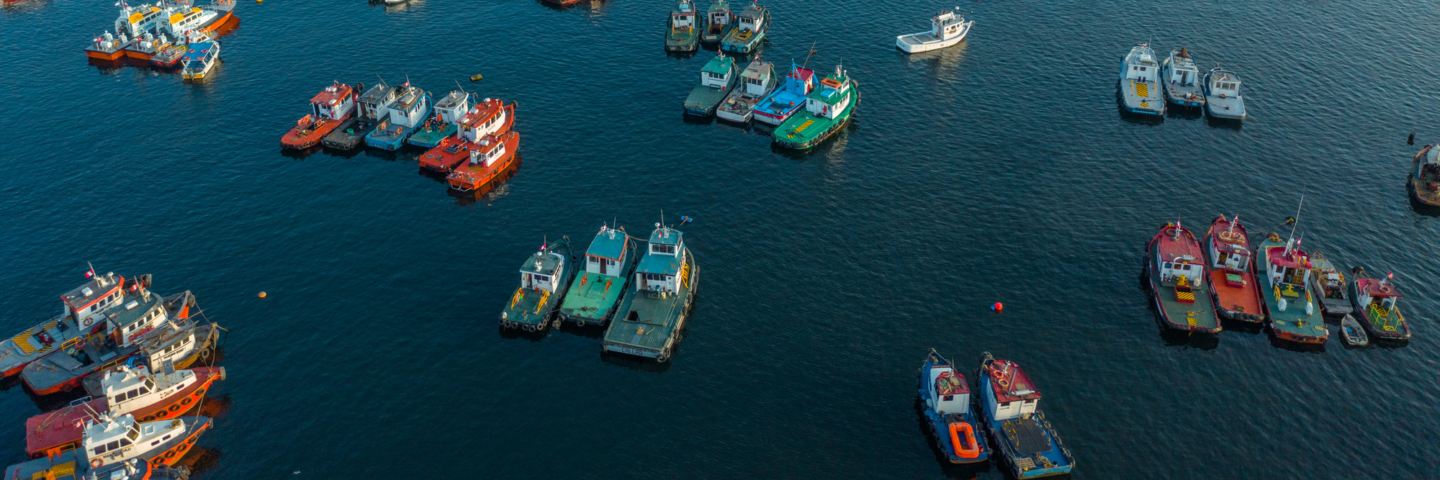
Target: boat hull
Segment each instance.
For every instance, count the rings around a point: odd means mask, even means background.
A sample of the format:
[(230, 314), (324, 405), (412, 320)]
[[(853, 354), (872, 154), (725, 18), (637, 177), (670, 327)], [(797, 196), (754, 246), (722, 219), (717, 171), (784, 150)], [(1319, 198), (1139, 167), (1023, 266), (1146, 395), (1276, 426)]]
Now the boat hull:
[[(813, 116), (807, 111), (799, 111), (797, 115), (793, 116), (777, 127), (773, 135), (773, 143), (779, 147), (797, 150), (807, 150), (816, 146), (828, 139), (847, 125), (853, 117), (860, 101), (861, 95), (857, 87), (853, 87), (855, 99), (844, 111), (834, 119), (825, 119)], [(818, 135), (808, 135), (800, 130), (809, 128), (805, 122), (810, 121), (827, 121), (831, 124), (821, 126), (824, 130)]]
[[(1318, 308), (1314, 308), (1313, 313), (1305, 314), (1303, 306), (1288, 306), (1283, 310), (1279, 308), (1280, 294), (1267, 275), (1259, 273), (1270, 269), (1269, 248), (1286, 246), (1272, 233), (1256, 248), (1258, 261), (1252, 263), (1252, 272), (1256, 277), (1265, 307), (1265, 312), (1272, 334), (1278, 339), (1294, 343), (1312, 345), (1324, 344), (1328, 339), (1328, 331), (1325, 327)], [(1301, 288), (1308, 297), (1309, 291), (1305, 288)]]
[[(1204, 241), (1204, 248), (1208, 264), (1208, 277), (1213, 306), (1217, 315), (1224, 320), (1258, 324), (1265, 322), (1264, 309), (1254, 274), (1248, 269), (1238, 271), (1215, 267), (1218, 260), (1211, 255), (1217, 250), (1215, 246), (1218, 225), (1224, 225), (1228, 230), (1229, 222), (1222, 217), (1218, 217), (1207, 232)], [(1248, 242), (1244, 227), (1237, 224), (1240, 236)], [(1230, 276), (1238, 277), (1240, 285), (1232, 285)]]
[[(1070, 473), (1075, 465), (1074, 459), (1054, 428), (1048, 421), (1038, 407), (1029, 419), (1020, 418), (1002, 421), (992, 419), (984, 407), (976, 409), (977, 413), (995, 447), (995, 456), (1003, 458), (1011, 474), (1020, 479), (1030, 479), (1056, 476)], [(1039, 452), (1023, 453), (1017, 451), (1017, 442), (1006, 433), (1022, 429), (1037, 431), (1049, 441), (1050, 449)], [(980, 371), (977, 375), (978, 382), (977, 389), (981, 402), (988, 401), (991, 390), (990, 375), (984, 372), (986, 364), (982, 363)], [(1037, 465), (1034, 460), (1039, 457), (1044, 457), (1042, 463)], [(1014, 422), (1008, 429), (1006, 423)], [(1050, 466), (1043, 466), (1046, 461)]]
[(107, 61), (114, 61), (119, 59), (125, 55), (125, 51), (122, 49), (117, 49), (113, 51), (87, 49), (85, 51), (88, 58)]
[(1398, 343), (1407, 342), (1411, 337), (1411, 332), (1398, 306), (1392, 311), (1395, 318), (1394, 322), (1381, 318), (1376, 312), (1359, 304), (1356, 289), (1357, 282), (1351, 281), (1347, 287), (1349, 292), (1355, 316), (1359, 317), (1358, 322), (1372, 338), (1378, 341), (1382, 341)]
[[(102, 414), (110, 412), (106, 398), (100, 397), (84, 403), (74, 403), (62, 410), (33, 416), (26, 421), (26, 451), (32, 459), (56, 455), (64, 451), (80, 447), (83, 435), (82, 421), (91, 418), (91, 412)], [(224, 367), (206, 367), (195, 369), (196, 381), (182, 389), (150, 405), (127, 412), (141, 422), (170, 419), (182, 416), (200, 403), (215, 381), (225, 379)]]
[(729, 83), (722, 89), (701, 85), (697, 85), (690, 93), (685, 100), (683, 106), (686, 115), (701, 117), (708, 117), (714, 114), (717, 107), (725, 97), (727, 91), (736, 87), (736, 79), (739, 75), (732, 73)]
[(1215, 334), (1222, 330), (1211, 295), (1211, 279), (1206, 277), (1208, 273), (1203, 263), (1191, 265), (1202, 269), (1202, 276), (1205, 280), (1204, 284), (1192, 286), (1190, 302), (1180, 302), (1178, 287), (1162, 285), (1160, 267), (1156, 262), (1160, 255), (1159, 243), (1172, 229), (1181, 228), (1181, 241), (1194, 244), (1195, 250), (1201, 250), (1199, 245), (1188, 230), (1172, 225), (1163, 228), (1153, 237), (1147, 247), (1147, 279), (1154, 303), (1165, 327), (1175, 330), (1197, 333)]
[(973, 25), (974, 21), (967, 21), (962, 27), (961, 33), (954, 37), (942, 40), (934, 36), (932, 32), (922, 32), (913, 34), (897, 36), (896, 49), (908, 54), (921, 53), (950, 47), (956, 45), (965, 39), (971, 26)]
[(500, 317), (500, 324), (502, 328), (522, 330), (528, 332), (540, 332), (549, 327), (550, 321), (568, 290), (577, 270), (575, 256), (568, 241), (562, 240), (554, 243), (547, 248), (547, 253), (558, 253), (565, 257), (558, 291), (548, 294), (542, 291), (527, 291), (522, 287), (518, 289), (507, 304)]
[[(602, 345), (603, 352), (641, 358), (653, 359), (660, 363), (669, 362), (681, 337), (681, 332), (692, 310), (698, 287), (699, 269), (691, 255), (686, 255), (687, 268), (678, 293), (664, 298), (656, 297), (652, 294), (639, 292), (634, 288), (627, 288), (618, 316), (611, 322), (604, 335)], [(643, 324), (625, 319), (633, 309), (637, 311), (642, 308), (650, 312), (662, 310), (670, 312), (670, 318), (657, 322), (652, 320)]]
[(437, 146), (446, 138), (452, 136), (458, 131), (458, 127), (453, 124), (446, 123), (442, 128), (429, 130), (422, 128), (408, 138), (406, 142), (412, 145), (423, 148), (433, 148)]
[[(918, 390), (926, 423), (936, 442), (938, 448), (951, 464), (969, 464), (987, 462), (990, 457), (991, 451), (984, 437), (984, 427), (975, 414), (974, 401), (968, 411), (963, 414), (955, 414), (943, 415), (936, 411), (931, 405), (926, 381), (932, 368), (942, 365), (954, 368), (942, 359), (928, 358), (922, 366), (918, 378)], [(956, 420), (970, 425), (972, 434), (979, 451), (975, 457), (969, 458), (962, 457), (957, 453), (950, 435), (949, 425)]]
[(1421, 168), (1421, 162), (1435, 146), (1427, 145), (1414, 156), (1410, 174), (1408, 175), (1410, 183), (1410, 195), (1412, 199), (1421, 204), (1433, 207), (1440, 207), (1440, 187), (1432, 191), (1429, 187), (1429, 182), (1425, 179), (1417, 176)]
[(351, 123), (341, 126), (331, 133), (323, 138), (321, 143), (324, 147), (340, 151), (349, 151), (355, 149), (363, 143), (364, 137), (376, 127), (376, 122), (362, 121), (352, 118)]
[(307, 149), (317, 145), (328, 135), (340, 127), (350, 124), (351, 114), (346, 114), (342, 118), (327, 120), (311, 129), (303, 129), (298, 125), (294, 127), (283, 137), (281, 143), (283, 149)]
[(455, 167), (446, 179), (451, 188), (463, 192), (470, 192), (480, 190), (498, 179), (501, 173), (510, 170), (518, 157), (518, 146), (519, 136), (518, 132), (507, 132), (500, 141), (505, 142), (506, 151), (503, 156), (487, 166), (479, 167), (473, 167), (463, 162)]
[(372, 131), (364, 137), (365, 144), (371, 147), (389, 151), (396, 151), (404, 144), (404, 140), (416, 129), (413, 127), (391, 127), (394, 128), (400, 128), (399, 132), (392, 133), (388, 132), (384, 134), (376, 135), (382, 131), (377, 129)]
[[(0, 341), (0, 364), (0, 380), (17, 376), (31, 363), (51, 353), (73, 339), (80, 338), (82, 332), (73, 324), (66, 324), (64, 330), (60, 328), (61, 322), (67, 322), (66, 317), (58, 316), (34, 326), (13, 337)], [(34, 337), (41, 330), (52, 339), (50, 344), (38, 343)], [(92, 325), (85, 334), (99, 330), (101, 325)]]

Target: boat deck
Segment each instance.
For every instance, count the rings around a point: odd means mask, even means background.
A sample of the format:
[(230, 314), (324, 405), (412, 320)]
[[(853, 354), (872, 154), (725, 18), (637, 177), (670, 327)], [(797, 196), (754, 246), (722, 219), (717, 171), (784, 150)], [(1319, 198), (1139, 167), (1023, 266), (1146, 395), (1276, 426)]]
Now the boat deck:
[[(1305, 306), (1306, 298), (1309, 294), (1305, 287), (1286, 288), (1280, 289), (1270, 281), (1269, 275), (1257, 275), (1260, 292), (1265, 303), (1272, 330), (1283, 339), (1305, 343), (1324, 343), (1328, 337), (1328, 331), (1324, 324), (1319, 306), (1315, 305), (1311, 313), (1307, 314)], [(1259, 244), (1260, 260), (1256, 265), (1258, 271), (1264, 271), (1270, 268), (1269, 248), (1282, 248), (1286, 245), (1267, 238)], [(1278, 308), (1280, 299), (1286, 300), (1287, 308), (1283, 311)]]
[(358, 146), (363, 140), (366, 135), (375, 128), (376, 123), (368, 121), (360, 121), (353, 118), (348, 122), (340, 126), (322, 139), (322, 145), (330, 148), (342, 150), (349, 150)]
[(1033, 416), (1012, 419), (999, 422), (998, 429), (992, 432), (1000, 449), (1005, 452), (1017, 477), (1025, 479), (1056, 475), (1070, 472), (1073, 467), (1070, 457), (1055, 435), (1053, 430), (1041, 411), (1037, 410)]
[(413, 145), (426, 148), (432, 148), (438, 145), (440, 141), (447, 137), (454, 135), (458, 131), (458, 127), (454, 124), (450, 123), (445, 123), (441, 128), (420, 128), (410, 136), (407, 142)]
[[(686, 113), (698, 115), (700, 114), (707, 115), (711, 114), (726, 95), (726, 90), (701, 85), (697, 85), (690, 93), (684, 101), (684, 106)], [(732, 80), (730, 87), (735, 86)]]
[(606, 350), (644, 357), (656, 357), (671, 347), (686, 318), (698, 278), (698, 270), (694, 265), (693, 257), (686, 256), (687, 268), (682, 276), (682, 283), (678, 293), (664, 297), (649, 291), (636, 291), (633, 287), (629, 288), (619, 309), (620, 313), (604, 334), (604, 346)]
[[(1263, 315), (1263, 307), (1255, 288), (1253, 275), (1248, 272), (1241, 274), (1233, 273), (1218, 268), (1214, 268), (1209, 271), (1209, 287), (1214, 289), (1219, 303), (1218, 307), (1231, 311), (1244, 314)], [(1240, 286), (1230, 285), (1231, 280), (1242, 282)]]
[(1196, 107), (1204, 105), (1204, 96), (1202, 87), (1198, 84), (1194, 85), (1167, 84), (1163, 86), (1167, 96), (1167, 100), (1174, 104), (1187, 107)]
[(834, 118), (817, 117), (805, 110), (799, 111), (776, 128), (773, 134), (775, 143), (789, 148), (802, 149), (810, 148), (822, 142), (845, 125), (853, 115), (859, 101), (859, 94), (856, 90), (854, 100), (846, 107), (846, 111)]
[(1140, 114), (1162, 115), (1164, 111), (1164, 101), (1161, 97), (1162, 93), (1162, 87), (1153, 82), (1145, 82), (1133, 80), (1122, 80), (1121, 85), (1121, 92), (1124, 105), (1127, 111)]
[(1206, 95), (1207, 109), (1210, 115), (1218, 118), (1240, 120), (1246, 118), (1246, 111), (1243, 97), (1228, 97), (1222, 98), (1218, 96), (1210, 95)]
[(626, 289), (628, 273), (617, 276), (588, 272), (579, 274), (572, 283), (560, 307), (561, 314), (569, 320), (600, 324), (605, 324)]

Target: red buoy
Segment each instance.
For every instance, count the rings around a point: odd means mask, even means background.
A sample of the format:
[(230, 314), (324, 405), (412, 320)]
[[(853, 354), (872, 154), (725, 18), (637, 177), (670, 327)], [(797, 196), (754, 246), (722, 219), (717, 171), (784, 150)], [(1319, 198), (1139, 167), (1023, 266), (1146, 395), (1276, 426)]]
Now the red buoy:
[(992, 310), (996, 312), (997, 313), (1001, 312), (1003, 309), (1003, 304), (999, 302), (996, 302), (996, 303), (992, 305)]

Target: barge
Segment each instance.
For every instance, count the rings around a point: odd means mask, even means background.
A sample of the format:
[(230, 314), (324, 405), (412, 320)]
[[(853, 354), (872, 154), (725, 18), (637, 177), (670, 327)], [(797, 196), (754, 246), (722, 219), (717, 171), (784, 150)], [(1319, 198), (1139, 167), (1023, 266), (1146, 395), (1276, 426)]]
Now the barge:
[(656, 228), (649, 238), (648, 248), (634, 272), (634, 288), (627, 288), (616, 318), (605, 331), (602, 344), (602, 351), (645, 358), (652, 358), (661, 363), (669, 362), (681, 337), (681, 331), (693, 306), (698, 280), (699, 269), (684, 242), (681, 232), (662, 223), (656, 223)]
[(753, 0), (735, 16), (736, 24), (723, 38), (721, 45), (722, 50), (733, 53), (746, 54), (756, 51), (764, 40), (770, 24), (770, 11)]

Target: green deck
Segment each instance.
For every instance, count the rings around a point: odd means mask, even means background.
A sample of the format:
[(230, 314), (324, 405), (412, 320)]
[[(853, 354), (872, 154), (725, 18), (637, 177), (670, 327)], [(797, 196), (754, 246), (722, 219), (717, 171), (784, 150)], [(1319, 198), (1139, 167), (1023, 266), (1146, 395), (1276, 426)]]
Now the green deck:
[[(707, 114), (713, 113), (715, 109), (727, 94), (727, 90), (724, 90), (703, 85), (697, 85), (690, 93), (685, 100), (684, 107), (688, 113), (697, 114), (704, 112)], [(735, 86), (732, 80), (730, 87)]]
[(1157, 257), (1156, 249), (1158, 244), (1153, 244), (1148, 253), (1150, 260), (1149, 280), (1152, 290), (1171, 328), (1186, 330), (1209, 332), (1218, 331), (1221, 327), (1210, 294), (1209, 278), (1202, 274), (1201, 278), (1206, 279), (1200, 286), (1191, 285), (1193, 302), (1189, 303), (1180, 301), (1176, 280), (1165, 282), (1160, 281), (1160, 266), (1155, 264), (1153, 259)]
[[(775, 143), (784, 147), (803, 150), (811, 148), (828, 138), (845, 126), (853, 115), (860, 99), (860, 92), (850, 83), (851, 100), (842, 112), (833, 119), (815, 116), (807, 108), (801, 109), (775, 129), (773, 134)], [(825, 98), (823, 90), (828, 87), (818, 86), (809, 97), (820, 98), (833, 106), (839, 99)]]
[[(543, 251), (532, 255), (522, 266), (522, 270), (533, 271), (531, 266), (537, 257), (542, 259), (543, 263), (540, 273), (559, 276), (558, 290), (553, 293), (538, 288), (534, 289), (517, 288), (507, 300), (501, 316), (502, 325), (508, 322), (516, 326), (534, 325), (543, 329), (563, 297), (577, 268), (568, 243), (562, 240), (554, 242)], [(560, 272), (553, 272), (554, 264), (552, 253), (559, 254), (565, 258)]]
[[(687, 253), (685, 273), (680, 276), (683, 280), (678, 293), (661, 298), (658, 294), (649, 291), (639, 292), (635, 287), (628, 288), (617, 315), (605, 333), (602, 347), (607, 351), (645, 357), (668, 357), (678, 339), (678, 335), (688, 315), (698, 280), (698, 269), (694, 264), (693, 256)], [(635, 320), (630, 319), (630, 312), (635, 312)]]
[(582, 272), (572, 283), (560, 307), (560, 314), (568, 320), (602, 325), (606, 324), (617, 305), (617, 302), (625, 291), (630, 270), (627, 265), (625, 271), (618, 276), (586, 272)]
[(445, 123), (442, 128), (430, 130), (422, 128), (417, 130), (409, 139), (409, 143), (420, 145), (437, 145), (440, 141), (446, 137), (455, 135), (458, 130), (457, 126), (451, 123)]
[[(1284, 243), (1267, 238), (1258, 245), (1259, 258), (1257, 280), (1261, 295), (1266, 305), (1272, 330), (1305, 337), (1328, 337), (1328, 332), (1322, 319), (1320, 304), (1313, 305), (1312, 313), (1306, 314), (1305, 303), (1310, 294), (1308, 288), (1298, 287), (1284, 291), (1277, 291), (1268, 272), (1271, 266), (1269, 247), (1285, 247)], [(1284, 298), (1288, 305), (1282, 312), (1279, 307), (1279, 298)]]
[(698, 49), (699, 38), (695, 28), (691, 27), (677, 29), (672, 26), (668, 30), (665, 43), (667, 51), (692, 51)]

